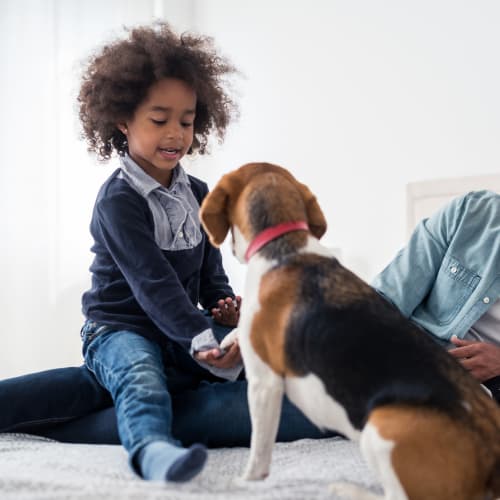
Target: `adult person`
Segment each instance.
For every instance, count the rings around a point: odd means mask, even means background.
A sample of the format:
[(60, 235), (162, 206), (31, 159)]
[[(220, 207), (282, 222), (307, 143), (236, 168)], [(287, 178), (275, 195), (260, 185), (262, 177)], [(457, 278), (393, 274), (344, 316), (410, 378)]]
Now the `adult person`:
[(420, 222), (415, 229), (407, 245), (374, 280), (373, 286), (405, 315), (443, 344), (449, 351), (472, 375), (489, 389), (496, 400), (500, 401), (500, 194), (484, 190), (470, 193), (454, 199), (430, 217)]

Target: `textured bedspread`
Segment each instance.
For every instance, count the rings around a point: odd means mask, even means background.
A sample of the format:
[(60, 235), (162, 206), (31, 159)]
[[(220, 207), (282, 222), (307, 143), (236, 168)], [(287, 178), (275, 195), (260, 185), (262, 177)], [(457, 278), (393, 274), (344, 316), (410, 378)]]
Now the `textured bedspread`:
[(17, 434), (0, 434), (0, 500), (17, 499), (90, 499), (94, 500), (160, 499), (247, 500), (282, 499), (293, 500), (326, 499), (333, 500), (337, 497), (329, 492), (328, 486), (331, 482), (340, 480), (362, 484), (379, 491), (375, 477), (367, 468), (362, 460), (356, 444), (337, 438), (318, 440), (302, 440), (291, 443), (278, 443), (274, 450), (271, 474), (264, 482), (245, 482), (235, 479), (242, 472), (248, 456), (248, 448), (231, 448), (210, 450), (208, 463), (202, 473), (189, 483), (178, 485), (145, 482), (137, 478), (129, 469), (126, 454), (120, 446), (64, 444), (32, 436)]

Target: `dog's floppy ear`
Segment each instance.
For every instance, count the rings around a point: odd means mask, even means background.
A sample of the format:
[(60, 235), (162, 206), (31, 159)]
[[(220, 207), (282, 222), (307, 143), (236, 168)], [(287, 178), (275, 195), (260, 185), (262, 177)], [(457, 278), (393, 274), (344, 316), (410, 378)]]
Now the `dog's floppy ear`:
[(203, 200), (199, 213), (201, 222), (212, 244), (217, 247), (221, 245), (226, 237), (229, 229), (229, 223), (227, 211), (227, 206), (229, 198), (229, 194), (219, 183)]
[(320, 239), (326, 231), (327, 227), (327, 223), (323, 213), (315, 197), (306, 185), (298, 183), (298, 186), (306, 207), (307, 221), (311, 232), (316, 238)]

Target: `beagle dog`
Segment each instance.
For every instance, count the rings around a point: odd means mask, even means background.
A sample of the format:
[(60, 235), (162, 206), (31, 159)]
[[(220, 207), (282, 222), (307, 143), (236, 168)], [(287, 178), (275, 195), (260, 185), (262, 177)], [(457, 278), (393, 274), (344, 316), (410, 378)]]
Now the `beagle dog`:
[[(326, 230), (326, 221), (314, 195), (283, 168), (265, 162), (246, 165), (224, 176), (201, 204), (200, 219), (213, 245), (219, 246), (231, 230), (233, 254), (248, 265), (238, 336), (248, 380), (248, 396), (252, 425), (250, 458), (243, 476), (247, 479), (264, 479), (268, 474), (284, 393), (318, 427), (338, 431), (348, 438), (359, 441), (363, 457), (379, 478), (387, 500), (467, 500), (500, 497), (500, 408), (457, 361), (361, 279), (340, 264), (318, 241)], [(344, 490), (340, 485), (336, 492), (357, 491), (356, 498), (382, 498), (353, 485)]]

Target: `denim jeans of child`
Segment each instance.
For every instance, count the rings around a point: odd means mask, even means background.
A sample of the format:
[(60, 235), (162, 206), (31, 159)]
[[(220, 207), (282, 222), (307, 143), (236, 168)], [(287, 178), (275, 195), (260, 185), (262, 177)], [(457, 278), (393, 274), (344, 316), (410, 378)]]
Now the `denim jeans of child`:
[(99, 328), (97, 324), (94, 328), (86, 328), (83, 349), (86, 365), (95, 375), (100, 384), (110, 392), (113, 399), (117, 417), (118, 431), (122, 444), (129, 453), (132, 465), (137, 452), (152, 441), (164, 441), (179, 445), (172, 435), (172, 406), (171, 397), (167, 384), (167, 377), (160, 345), (132, 331), (114, 331), (108, 328)]

